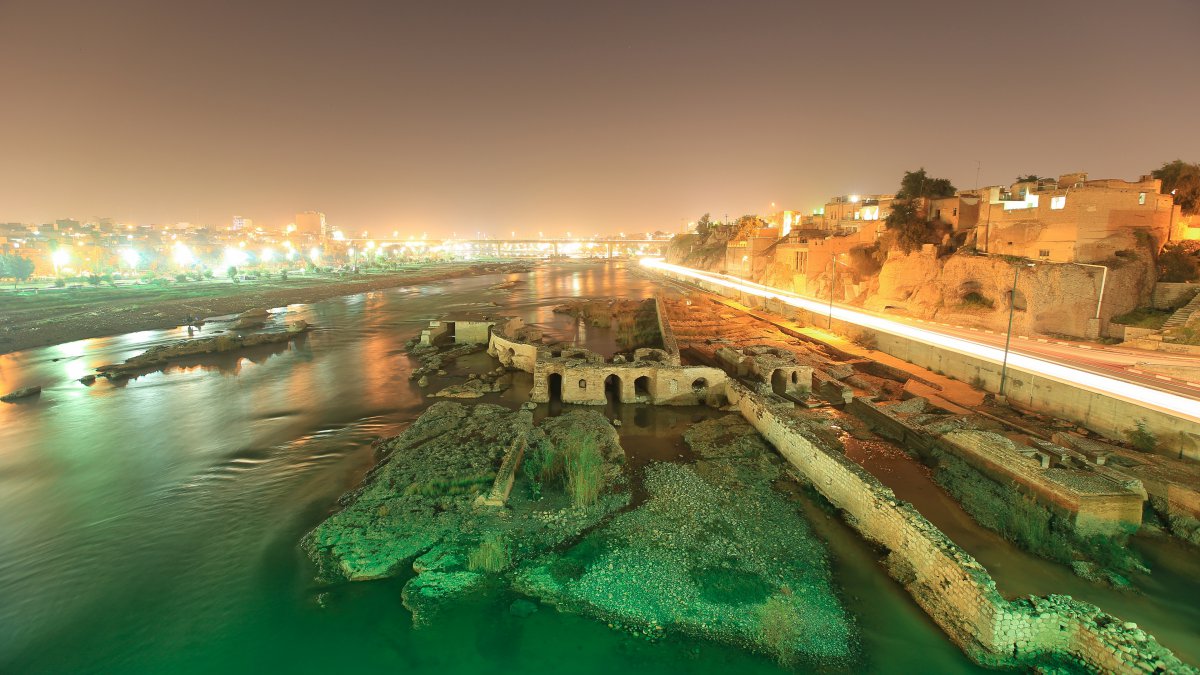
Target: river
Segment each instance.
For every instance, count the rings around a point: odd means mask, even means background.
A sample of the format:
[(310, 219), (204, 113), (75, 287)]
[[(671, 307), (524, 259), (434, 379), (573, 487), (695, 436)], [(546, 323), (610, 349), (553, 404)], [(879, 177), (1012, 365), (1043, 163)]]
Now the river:
[[(509, 596), (485, 596), (464, 605), (433, 626), (415, 631), (399, 598), (403, 580), (352, 584), (322, 596), (297, 542), (372, 465), (372, 440), (397, 433), (430, 403), (408, 379), (413, 366), (402, 347), (431, 319), (459, 310), (519, 315), (557, 337), (576, 338), (600, 350), (612, 340), (603, 331), (583, 329), (550, 308), (568, 299), (593, 296), (649, 297), (652, 284), (619, 264), (565, 264), (524, 273), (464, 278), (274, 309), (273, 322), (305, 319), (316, 328), (297, 343), (185, 363), (114, 385), (103, 380), (88, 388), (75, 380), (96, 368), (184, 335), (178, 330), (146, 331), (0, 355), (0, 390), (39, 384), (45, 389), (36, 401), (0, 408), (0, 672), (43, 673), (379, 672), (444, 673), (507, 672), (779, 673), (771, 660), (734, 648), (678, 638), (650, 644), (585, 618), (544, 609), (523, 620), (508, 613)], [(837, 582), (862, 637), (863, 668), (884, 673), (977, 671), (878, 565), (877, 554), (836, 518), (797, 495), (798, 505), (830, 547)], [(666, 413), (649, 417), (654, 432), (627, 430), (626, 442), (667, 459), (680, 452), (680, 425)], [(491, 288), (515, 279), (512, 289)]]

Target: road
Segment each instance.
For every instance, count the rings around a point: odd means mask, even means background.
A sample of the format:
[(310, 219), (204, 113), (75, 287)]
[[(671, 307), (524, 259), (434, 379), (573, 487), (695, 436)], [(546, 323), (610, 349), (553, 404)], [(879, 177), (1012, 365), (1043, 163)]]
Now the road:
[[(1007, 359), (1010, 366), (1136, 403), (1195, 421), (1200, 422), (1200, 384), (1170, 379), (1143, 372), (1132, 366), (1144, 362), (1197, 366), (1196, 358), (1054, 340), (1020, 337), (1013, 339)], [(1004, 361), (1005, 335), (970, 328), (884, 315), (836, 303), (832, 307), (832, 318), (882, 332), (889, 333), (996, 363)], [(752, 295), (772, 299), (825, 316), (830, 314), (829, 302), (754, 283), (736, 277), (669, 264), (659, 259), (647, 258), (642, 261), (643, 266), (742, 291)]]

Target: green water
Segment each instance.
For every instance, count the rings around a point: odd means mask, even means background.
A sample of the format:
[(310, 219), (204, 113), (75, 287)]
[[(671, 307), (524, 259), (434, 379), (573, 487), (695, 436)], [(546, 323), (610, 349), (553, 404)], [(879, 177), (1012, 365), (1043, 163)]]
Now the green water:
[[(515, 313), (559, 336), (578, 336), (602, 351), (609, 336), (580, 328), (550, 309), (563, 299), (596, 295), (647, 297), (654, 288), (617, 265), (556, 267), (528, 274), (460, 280), (342, 298), (279, 311), (276, 322), (304, 318), (318, 328), (297, 344), (186, 363), (114, 386), (104, 381), (88, 388), (73, 381), (94, 368), (181, 336), (180, 331), (147, 331), (0, 356), (0, 390), (42, 384), (43, 396), (26, 404), (0, 408), (0, 673), (376, 672), (431, 673), (729, 673), (780, 672), (771, 660), (730, 647), (679, 639), (649, 643), (583, 617), (560, 614), (547, 606), (524, 620), (507, 611), (514, 597), (499, 590), (466, 603), (428, 628), (414, 630), (399, 597), (403, 579), (316, 589), (312, 569), (295, 544), (372, 465), (371, 440), (396, 433), (428, 404), (408, 378), (412, 365), (402, 347), (429, 320), (457, 310)], [(839, 520), (796, 498), (830, 548), (836, 580), (861, 637), (860, 670), (891, 673), (972, 671), (973, 667), (881, 569), (876, 554)], [(635, 410), (623, 435), (651, 458), (678, 459), (681, 420), (638, 422)], [(509, 277), (521, 283), (508, 291), (488, 288)]]

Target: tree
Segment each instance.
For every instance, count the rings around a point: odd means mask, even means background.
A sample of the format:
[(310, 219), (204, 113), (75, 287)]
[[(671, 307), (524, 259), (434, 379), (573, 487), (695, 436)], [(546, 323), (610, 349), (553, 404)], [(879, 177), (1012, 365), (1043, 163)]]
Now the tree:
[(32, 260), (12, 254), (0, 255), (0, 278), (12, 278), (14, 282), (14, 287), (19, 283), (26, 280), (32, 276), (35, 267)]
[(890, 234), (891, 244), (890, 248), (898, 249), (905, 253), (910, 253), (920, 249), (924, 241), (924, 237), (927, 226), (913, 199), (898, 199), (893, 201), (891, 211), (885, 220), (885, 224)]
[(1164, 163), (1162, 167), (1151, 172), (1151, 176), (1162, 181), (1161, 193), (1173, 195), (1175, 204), (1180, 205), (1185, 215), (1191, 215), (1200, 212), (1200, 164), (1194, 163), (1186, 163), (1178, 159), (1171, 162)]
[(1158, 280), (1164, 282), (1188, 282), (1200, 279), (1200, 241), (1182, 241), (1165, 245), (1157, 258)]
[(1035, 174), (1029, 174), (1022, 176), (1018, 176), (1015, 182), (1019, 183), (1028, 182), (1037, 182), (1043, 179)]
[(907, 171), (902, 179), (900, 189), (896, 195), (896, 199), (935, 198), (951, 197), (956, 193), (956, 189), (948, 179), (940, 178), (930, 178), (923, 167), (915, 171)]
[(709, 213), (705, 213), (696, 224), (695, 232), (702, 237), (707, 235), (712, 226), (710, 215)]

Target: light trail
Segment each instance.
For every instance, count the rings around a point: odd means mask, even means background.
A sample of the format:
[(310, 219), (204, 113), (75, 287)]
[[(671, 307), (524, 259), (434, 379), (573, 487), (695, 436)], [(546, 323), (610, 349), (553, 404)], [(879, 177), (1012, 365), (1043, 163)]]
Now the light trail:
[[(997, 364), (1004, 360), (1003, 349), (947, 335), (866, 313), (834, 305), (831, 312), (828, 303), (722, 274), (706, 272), (668, 263), (658, 258), (643, 258), (641, 263), (644, 267), (666, 271), (768, 299), (773, 299), (810, 312), (874, 330), (895, 335)], [(1034, 357), (1009, 349), (1008, 366), (1090, 391), (1200, 423), (1200, 402), (1182, 396)]]

